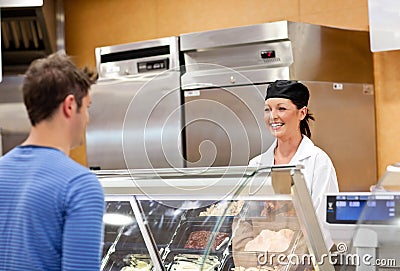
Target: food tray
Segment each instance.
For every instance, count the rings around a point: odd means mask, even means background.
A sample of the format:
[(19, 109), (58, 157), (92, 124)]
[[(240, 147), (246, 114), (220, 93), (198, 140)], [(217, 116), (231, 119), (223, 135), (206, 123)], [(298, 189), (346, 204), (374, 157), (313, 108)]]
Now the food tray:
[[(185, 247), (192, 232), (213, 232), (214, 228), (218, 221), (215, 217), (208, 217), (204, 218), (198, 218), (190, 220), (184, 222), (178, 230), (176, 235), (174, 239), (171, 243), (170, 249), (176, 251), (180, 251), (183, 253), (193, 251), (204, 251), (205, 248), (193, 248)], [(222, 252), (226, 247), (231, 236), (231, 220), (225, 219), (222, 224), (218, 232), (227, 236), (227, 240), (220, 240), (223, 244), (214, 244), (214, 249), (213, 248), (209, 251), (214, 252)], [(215, 249), (215, 246), (217, 246), (218, 250)], [(216, 245), (221, 245), (219, 247)]]
[[(256, 218), (249, 220), (245, 220), (240, 222), (239, 226), (237, 225), (238, 221), (234, 221), (234, 226), (235, 232), (232, 238), (232, 253), (234, 261), (234, 265), (237, 267), (245, 267), (243, 268), (255, 267), (264, 265), (270, 268), (277, 267), (277, 259), (278, 255), (287, 255), (294, 254), (301, 255), (307, 252), (307, 249), (305, 243), (297, 218), (295, 216), (293, 219), (287, 218), (283, 221), (275, 221), (271, 222), (262, 218)], [(281, 251), (275, 251), (272, 249), (265, 251), (261, 249), (250, 250), (247, 246), (249, 242), (253, 240), (264, 230), (268, 230), (274, 232), (278, 232), (283, 229), (290, 229), (293, 233), (290, 239), (285, 239), (288, 241), (287, 248)], [(270, 243), (267, 238), (260, 243), (267, 245), (273, 243), (280, 245), (279, 240), (272, 240), (277, 236), (271, 235)]]
[(290, 219), (297, 218), (297, 215), (293, 205), (292, 201), (288, 200), (268, 200), (266, 201), (253, 201), (246, 203), (244, 207), (243, 206), (242, 216), (246, 216), (244, 217), (249, 218), (265, 217), (267, 220), (272, 221), (279, 219), (283, 220), (286, 218)]
[(199, 271), (200, 269), (203, 271), (216, 271), (220, 265), (220, 261), (218, 257), (214, 255), (210, 255), (206, 258), (204, 258), (204, 255), (198, 254), (175, 254), (170, 262), (166, 266), (166, 271)]
[(235, 200), (237, 201), (224, 201), (214, 202), (211, 204), (201, 208), (193, 209), (188, 211), (188, 217), (196, 217), (200, 216), (201, 217), (226, 216), (231, 217), (239, 215), (239, 214), (242, 209), (244, 205), (244, 200), (239, 200), (241, 201)]
[[(134, 258), (136, 260), (137, 268), (138, 266), (137, 271), (142, 271), (151, 270), (152, 264), (151, 260), (149, 255), (146, 254), (134, 253), (128, 250), (122, 250), (111, 254), (111, 255), (106, 266), (103, 269), (103, 271), (119, 271), (125, 267), (132, 266), (132, 259)], [(132, 268), (131, 268), (131, 270), (136, 270)]]
[[(128, 249), (126, 250), (133, 249), (143, 251), (147, 251), (140, 231), (136, 224), (131, 226), (124, 229), (118, 240), (115, 245), (115, 251), (122, 250)], [(103, 250), (103, 257), (109, 249), (115, 242), (120, 232), (121, 228), (122, 227), (108, 226), (105, 229), (104, 237)]]

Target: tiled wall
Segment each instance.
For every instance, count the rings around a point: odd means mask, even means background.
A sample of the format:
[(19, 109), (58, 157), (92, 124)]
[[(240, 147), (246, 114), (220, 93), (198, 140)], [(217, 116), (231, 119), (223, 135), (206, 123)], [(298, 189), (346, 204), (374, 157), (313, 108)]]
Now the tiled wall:
[[(368, 30), (368, 11), (367, 0), (222, 0), (87, 0), (83, 1), (73, 0), (65, 0), (65, 14), (66, 18), (65, 27), (67, 53), (73, 56), (78, 65), (88, 65), (94, 67), (95, 63), (94, 54), (94, 48), (101, 46), (111, 45), (182, 34), (191, 32), (254, 24), (280, 20), (295, 21), (362, 30)], [(400, 67), (400, 51), (374, 53), (375, 90), (376, 94), (378, 161), (379, 177), (383, 174), (387, 165), (400, 160), (400, 75), (398, 71)], [(85, 146), (72, 151), (72, 157), (85, 165)]]

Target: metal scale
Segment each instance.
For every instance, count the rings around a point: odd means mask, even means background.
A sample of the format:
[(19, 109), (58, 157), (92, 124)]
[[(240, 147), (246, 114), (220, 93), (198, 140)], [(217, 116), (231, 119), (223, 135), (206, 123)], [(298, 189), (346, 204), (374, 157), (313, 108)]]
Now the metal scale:
[(386, 172), (376, 186), (372, 188), (372, 192), (358, 193), (346, 193), (328, 194), (326, 197), (326, 222), (338, 247), (338, 256), (336, 260), (342, 266), (342, 270), (370, 271), (393, 270), (400, 270), (400, 264), (399, 250), (400, 246), (400, 163), (388, 166)]

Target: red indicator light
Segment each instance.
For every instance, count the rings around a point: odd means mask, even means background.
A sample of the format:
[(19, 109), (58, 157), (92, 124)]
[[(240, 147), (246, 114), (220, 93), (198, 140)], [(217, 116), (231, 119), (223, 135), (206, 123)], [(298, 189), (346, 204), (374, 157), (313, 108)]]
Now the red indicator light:
[(275, 51), (273, 50), (268, 50), (264, 51), (261, 51), (261, 57), (262, 59), (266, 59), (275, 58), (276, 54), (275, 56)]

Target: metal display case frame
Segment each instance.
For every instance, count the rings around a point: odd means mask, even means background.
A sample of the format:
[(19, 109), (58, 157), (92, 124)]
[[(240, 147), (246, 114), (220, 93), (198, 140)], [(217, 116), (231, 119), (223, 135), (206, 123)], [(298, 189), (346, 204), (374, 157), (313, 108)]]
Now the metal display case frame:
[[(178, 201), (197, 202), (207, 204), (211, 202), (243, 200), (245, 203), (269, 199), (288, 200), (292, 201), (301, 231), (308, 249), (308, 254), (313, 260), (313, 266), (314, 270), (334, 271), (334, 267), (330, 262), (323, 259), (328, 254), (322, 233), (315, 212), (309, 211), (314, 209), (312, 201), (301, 170), (303, 166), (275, 166), (262, 168), (250, 167), (224, 167), (144, 170), (113, 170), (97, 171), (96, 173), (104, 189), (106, 203), (126, 201), (130, 202), (135, 219), (149, 254), (154, 270), (161, 271), (166, 270), (165, 261), (166, 256), (169, 252), (169, 246), (162, 248), (158, 247), (140, 202), (148, 201), (155, 202), (167, 205)], [(204, 260), (210, 257), (211, 245), (214, 240), (217, 231), (226, 218), (227, 211), (225, 209), (219, 219), (215, 219), (215, 226), (207, 247), (203, 252)], [(202, 262), (200, 269), (207, 270)], [(190, 209), (197, 209), (192, 206), (186, 206)], [(225, 249), (225, 254), (230, 252)]]

